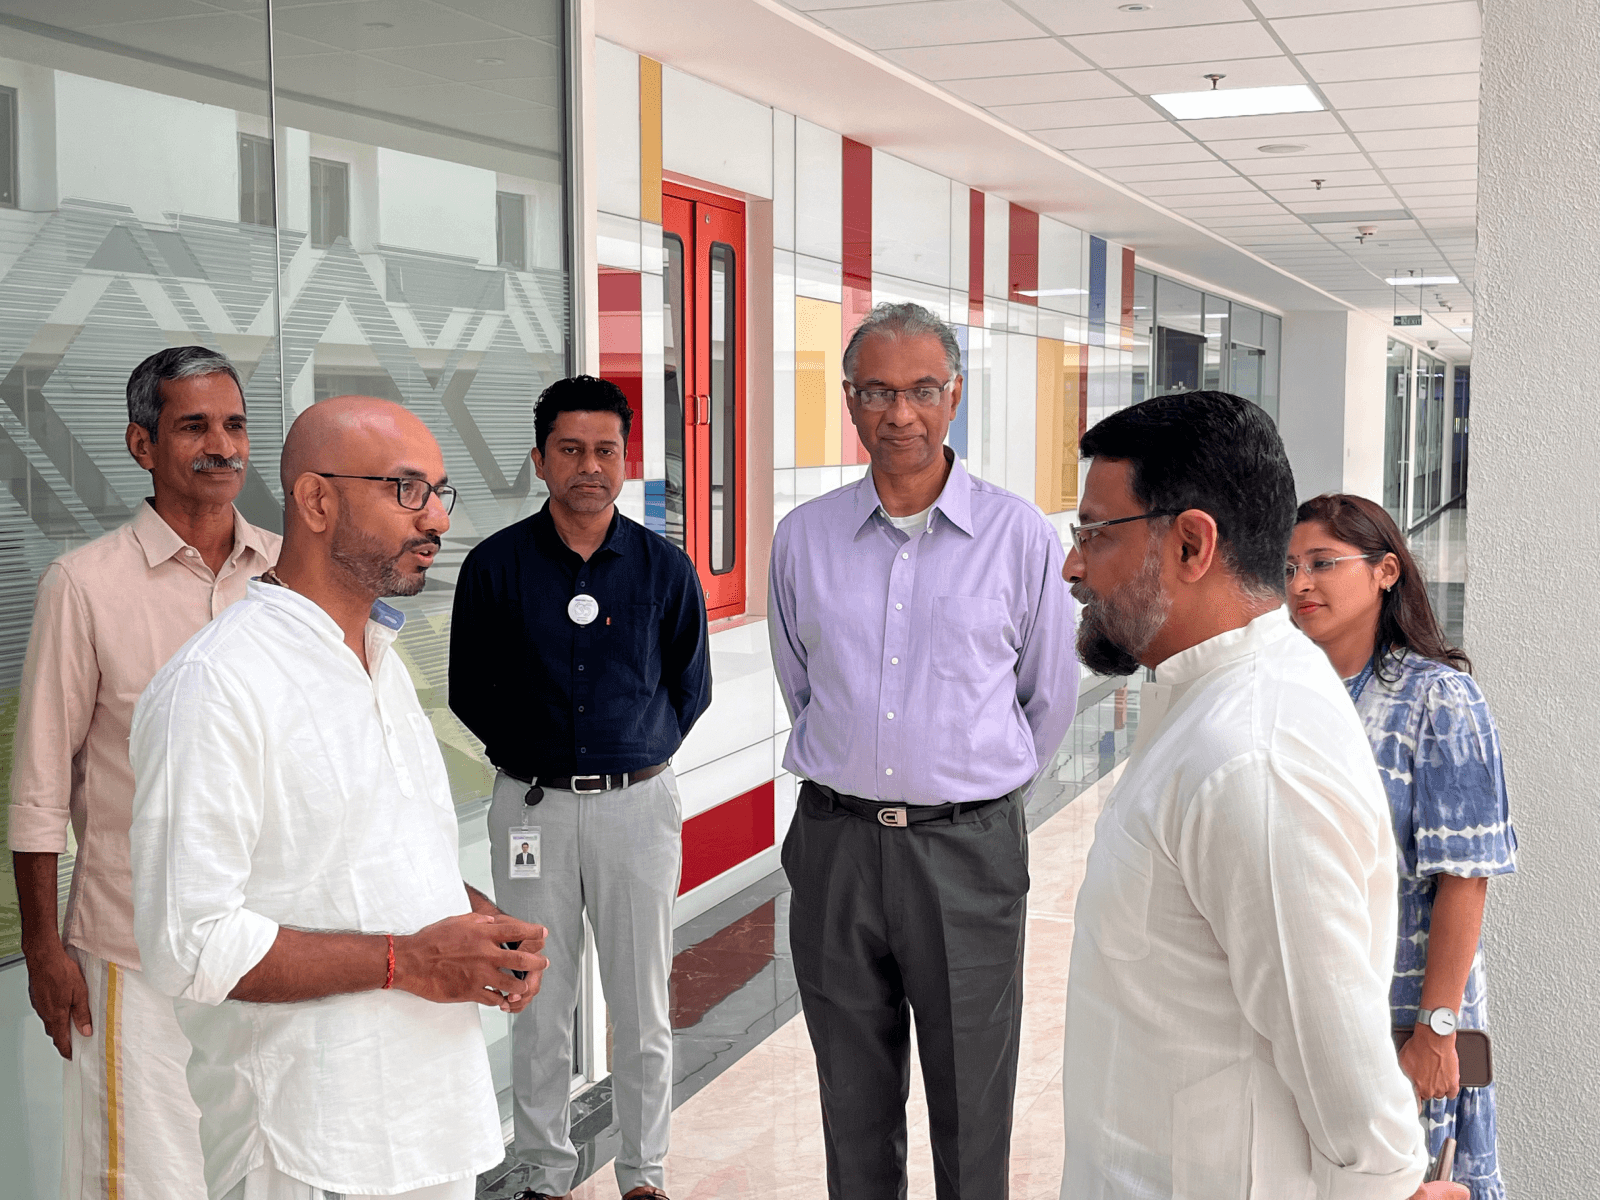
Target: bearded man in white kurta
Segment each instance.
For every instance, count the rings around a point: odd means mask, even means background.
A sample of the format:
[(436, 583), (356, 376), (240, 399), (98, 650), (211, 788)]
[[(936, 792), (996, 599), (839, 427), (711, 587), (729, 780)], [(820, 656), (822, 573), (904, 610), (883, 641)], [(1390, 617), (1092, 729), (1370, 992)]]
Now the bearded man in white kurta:
[(1119, 411), (1090, 430), (1080, 445), (1091, 464), (1064, 573), (1084, 608), (1077, 637), (1081, 661), (1107, 676), (1155, 667), (1156, 682), (1143, 684), (1137, 741), (1099, 820), (1076, 910), (1066, 1018), (1064, 1200), (1443, 1200), (1468, 1194), (1451, 1184), (1421, 1184), (1427, 1162), (1416, 1106), (1390, 1040), (1388, 997), (1397, 914), (1395, 851), (1385, 797), (1361, 726), (1328, 660), (1291, 625), (1283, 605), (1284, 568), (1296, 501), (1292, 474), (1276, 429), (1263, 411), (1238, 397), (1209, 391), (1162, 397)]

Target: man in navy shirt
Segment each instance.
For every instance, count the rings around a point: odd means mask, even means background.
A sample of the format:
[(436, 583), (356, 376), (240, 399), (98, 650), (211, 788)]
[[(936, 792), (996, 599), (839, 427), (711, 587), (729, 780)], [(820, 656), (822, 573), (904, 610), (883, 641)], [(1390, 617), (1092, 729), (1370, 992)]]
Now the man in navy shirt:
[(511, 915), (536, 914), (549, 931), (544, 951), (550, 963), (541, 991), (513, 1025), (514, 1153), (526, 1165), (528, 1186), (517, 1200), (545, 1200), (570, 1191), (578, 1165), (568, 1117), (573, 1033), (585, 908), (595, 933), (602, 984), (614, 1029), (612, 1087), (623, 1141), (614, 1168), (625, 1198), (661, 1197), (670, 1120), (672, 1043), (668, 990), (672, 952), (672, 910), (681, 870), (681, 805), (668, 761), (710, 701), (707, 618), (695, 567), (680, 549), (616, 511), (632, 412), (619, 387), (580, 375), (556, 382), (541, 395), (535, 410), (534, 468), (551, 493), (540, 512), (485, 539), (466, 558), (455, 595), (449, 681), (450, 707), (483, 742), (497, 773), (489, 819), (496, 902)]

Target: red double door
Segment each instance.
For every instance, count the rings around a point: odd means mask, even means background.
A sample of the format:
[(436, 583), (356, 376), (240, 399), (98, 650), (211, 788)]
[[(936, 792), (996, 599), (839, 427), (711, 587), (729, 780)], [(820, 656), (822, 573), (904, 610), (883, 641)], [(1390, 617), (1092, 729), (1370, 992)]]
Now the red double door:
[(742, 202), (668, 182), (663, 189), (666, 511), (666, 535), (687, 552), (697, 566), (711, 620), (742, 613), (745, 606), (745, 507), (744, 284), (745, 214)]

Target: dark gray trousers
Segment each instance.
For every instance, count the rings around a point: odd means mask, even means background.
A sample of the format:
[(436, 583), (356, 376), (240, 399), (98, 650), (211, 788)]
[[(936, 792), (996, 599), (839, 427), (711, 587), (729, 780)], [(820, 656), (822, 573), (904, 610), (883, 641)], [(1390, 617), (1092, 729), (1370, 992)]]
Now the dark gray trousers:
[(847, 812), (807, 781), (781, 858), (791, 885), (790, 938), (797, 981), (818, 1066), (831, 1200), (905, 1200), (910, 1020), (914, 1014), (928, 1106), (937, 1200), (1006, 1200), (1009, 1190), (1009, 1155), (1022, 1007), (1022, 969), (1028, 876), (1025, 816), (1020, 801), (1010, 798), (948, 819), (889, 828)]

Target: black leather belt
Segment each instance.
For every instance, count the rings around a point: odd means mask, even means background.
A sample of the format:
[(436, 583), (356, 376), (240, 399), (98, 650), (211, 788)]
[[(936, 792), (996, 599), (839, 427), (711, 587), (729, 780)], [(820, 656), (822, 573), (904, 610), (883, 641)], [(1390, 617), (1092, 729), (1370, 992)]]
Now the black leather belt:
[(949, 822), (966, 813), (973, 812), (1010, 800), (1014, 793), (995, 798), (976, 801), (933, 805), (904, 805), (888, 804), (837, 792), (807, 779), (802, 786), (811, 789), (824, 802), (864, 819), (890, 828), (902, 828), (915, 824), (941, 820)]
[(628, 787), (632, 783), (642, 782), (658, 775), (667, 769), (670, 763), (661, 763), (631, 772), (611, 774), (556, 776), (538, 776), (530, 780), (506, 773), (511, 778), (529, 787), (524, 802), (530, 806), (539, 803), (546, 788), (569, 791), (579, 795), (593, 795)]

